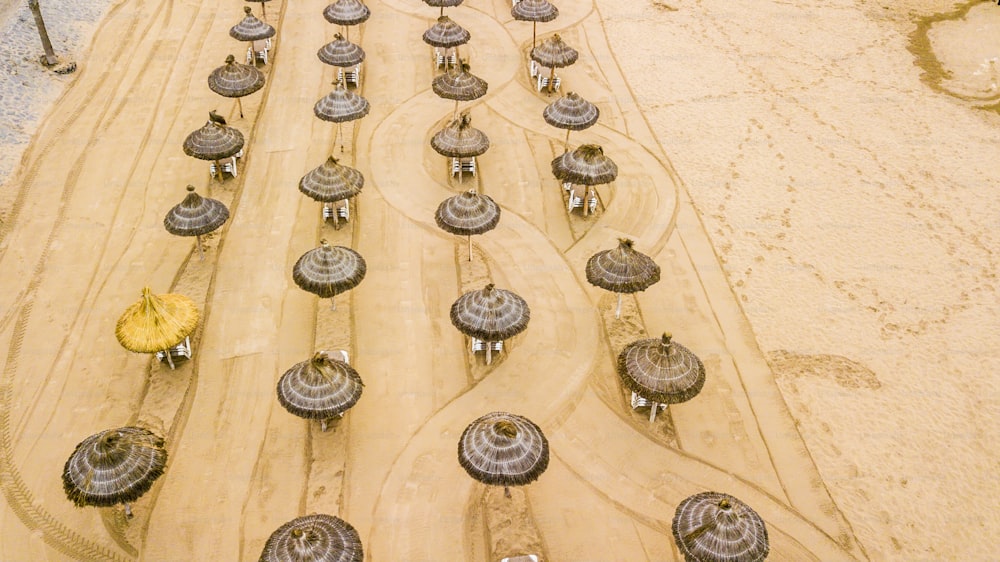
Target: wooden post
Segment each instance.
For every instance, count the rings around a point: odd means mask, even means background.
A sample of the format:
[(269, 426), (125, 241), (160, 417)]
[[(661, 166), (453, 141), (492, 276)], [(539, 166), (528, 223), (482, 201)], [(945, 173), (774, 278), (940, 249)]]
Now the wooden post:
[(548, 84), (548, 92), (549, 94), (553, 93), (554, 89), (554, 78), (555, 66), (552, 66), (550, 70), (550, 76)]
[(532, 49), (534, 49), (536, 45), (536, 34), (537, 22), (533, 22), (533, 36)]
[(204, 260), (204, 254), (200, 238), (200, 235), (196, 235), (196, 241), (198, 248), (201, 262), (202, 261)]
[(568, 141), (571, 130), (572, 129), (567, 129), (567, 130), (564, 142), (564, 153), (568, 152)]
[(28, 0), (28, 5), (32, 12), (39, 34), (42, 43), (44, 54), (41, 58), (42, 64), (46, 66), (53, 66), (58, 62), (56, 57), (43, 20), (38, 0)]
[(165, 349), (165, 353), (167, 360), (169, 366), (170, 366), (171, 370), (175, 370), (175, 366), (172, 360), (172, 356), (170, 352), (170, 348)]
[(618, 319), (620, 318), (621, 308), (622, 298), (622, 294), (618, 292), (617, 297), (617, 306), (616, 311), (615, 318)]
[(649, 420), (651, 424), (652, 423), (656, 420), (655, 419), (658, 409), (658, 403), (654, 401), (653, 403), (652, 401), (652, 406)]
[(213, 161), (215, 162), (217, 176), (220, 182), (224, 182), (223, 172), (222, 167), (221, 161), (217, 159)]
[(491, 365), (492, 357), (492, 349), (491, 342), (489, 341), (485, 341), (487, 356), (487, 365)]
[(469, 260), (471, 263), (473, 254), (472, 252), (471, 233), (468, 237), (469, 247)]
[(237, 97), (238, 106), (240, 115), (241, 118), (245, 117), (244, 116), (240, 97)]

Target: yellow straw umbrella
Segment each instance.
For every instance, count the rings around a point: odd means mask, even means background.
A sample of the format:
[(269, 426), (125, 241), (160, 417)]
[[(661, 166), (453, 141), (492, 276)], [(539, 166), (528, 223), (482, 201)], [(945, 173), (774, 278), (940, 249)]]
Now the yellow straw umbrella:
[(199, 312), (191, 298), (178, 294), (153, 295), (148, 287), (144, 287), (139, 301), (130, 306), (118, 320), (115, 332), (118, 340), (127, 350), (139, 353), (156, 353), (164, 350), (169, 365), (173, 370), (174, 364), (169, 350), (184, 341), (194, 330), (199, 319)]

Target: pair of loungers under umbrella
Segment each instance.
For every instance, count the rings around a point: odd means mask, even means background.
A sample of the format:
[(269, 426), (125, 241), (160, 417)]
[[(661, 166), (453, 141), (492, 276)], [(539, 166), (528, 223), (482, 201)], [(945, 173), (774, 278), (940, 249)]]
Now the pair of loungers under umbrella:
[(456, 66), (437, 76), (432, 81), (432, 89), (439, 97), (455, 101), (454, 118), (458, 116), (458, 106), (460, 101), (471, 101), (482, 97), (487, 93), (488, 85), (486, 81), (471, 73), (468, 63), (459, 58)]
[[(245, 17), (238, 23), (230, 28), (229, 35), (239, 41), (249, 42), (246, 61), (247, 64), (256, 64), (256, 60), (260, 58), (266, 63), (268, 58), (267, 54), (270, 48), (270, 39), (275, 36), (276, 32), (275, 28), (254, 16), (250, 7), (244, 7)], [(256, 46), (255, 43), (263, 43)]]
[(578, 60), (579, 53), (574, 49), (568, 46), (561, 38), (559, 34), (556, 34), (541, 44), (532, 48), (528, 57), (541, 68), (535, 68), (535, 72), (542, 73), (544, 68), (549, 70), (549, 77), (540, 74), (538, 78), (539, 91), (545, 85), (548, 93), (552, 93), (556, 87), (555, 69), (568, 67)]
[[(237, 129), (228, 125), (226, 119), (213, 110), (209, 112), (209, 119), (204, 126), (190, 133), (183, 142), (183, 150), (186, 155), (202, 160), (206, 160), (214, 163), (213, 167), (220, 181), (223, 181), (223, 160), (241, 156), (245, 141), (243, 134)], [(235, 176), (235, 167), (232, 171)]]
[[(425, 43), (435, 48), (436, 66), (445, 68), (456, 67), (459, 55), (458, 47), (467, 43), (471, 38), (471, 33), (453, 21), (447, 16), (441, 15), (433, 25), (423, 33), (422, 38)], [(449, 49), (454, 49), (454, 55), (448, 55)]]
[(342, 152), (344, 149), (342, 129), (343, 123), (359, 119), (367, 115), (370, 109), (370, 104), (365, 98), (353, 92), (348, 91), (342, 81), (337, 81), (334, 91), (320, 99), (314, 106), (314, 115), (322, 120), (337, 123), (338, 128), (334, 143), (340, 138)]
[(471, 126), (471, 117), (467, 112), (463, 112), (461, 116), (453, 120), (446, 126), (432, 136), (430, 143), (433, 149), (440, 154), (450, 159), (452, 171), (457, 164), (459, 175), (459, 183), (464, 179), (465, 161), (475, 162), (475, 158), (485, 153), (490, 148), (490, 141), (484, 132)]

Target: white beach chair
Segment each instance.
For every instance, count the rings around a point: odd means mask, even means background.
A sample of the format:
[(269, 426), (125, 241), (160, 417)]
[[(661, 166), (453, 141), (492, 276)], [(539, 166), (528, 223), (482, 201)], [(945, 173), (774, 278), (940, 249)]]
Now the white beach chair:
[(192, 355), (191, 346), (189, 337), (185, 337), (184, 341), (173, 347), (168, 350), (156, 352), (155, 357), (162, 362), (167, 362), (173, 369), (173, 360), (182, 358), (187, 359), (191, 359)]
[[(237, 162), (236, 155), (227, 159), (221, 160), (222, 170), (223, 173), (228, 173), (234, 177), (238, 177)], [(218, 173), (215, 162), (210, 162), (210, 173), (213, 177)]]
[(529, 71), (531, 78), (537, 77), (539, 67), (536, 61), (532, 59), (529, 59)]
[(357, 64), (353, 70), (338, 69), (338, 81), (343, 81), (346, 86), (352, 84), (356, 87), (360, 87), (361, 64)]
[(648, 407), (650, 408), (650, 414), (649, 421), (651, 422), (655, 421), (656, 414), (661, 411), (665, 411), (667, 407), (667, 404), (655, 402), (642, 397), (633, 391), (631, 394), (631, 406), (633, 410), (637, 410)]
[[(539, 92), (548, 87), (550, 78), (551, 69), (539, 66), (538, 68), (537, 81), (536, 85)], [(559, 91), (561, 82), (560, 77), (556, 74), (553, 79), (553, 83), (552, 88), (554, 92)]]
[(563, 182), (562, 185), (563, 189), (568, 192), (571, 191), (573, 186), (572, 182)]
[(350, 364), (348, 352), (342, 349), (334, 351), (323, 350), (319, 352), (319, 353), (328, 358), (338, 360), (338, 355), (340, 356), (339, 360), (343, 361), (345, 363)]
[(533, 554), (528, 554), (526, 555), (521, 555), (510, 557), (503, 558), (498, 562), (538, 562), (539, 560), (538, 556)]
[(473, 352), (486, 351), (488, 345), (494, 352), (498, 352), (502, 351), (503, 345), (503, 341), (496, 341), (486, 342), (477, 338), (472, 338), (471, 348)]
[(586, 199), (587, 206), (585, 213), (593, 214), (596, 210), (597, 206), (597, 199), (596, 194), (592, 189), (588, 189), (583, 186), (571, 186), (569, 191), (567, 209), (570, 214), (574, 208), (584, 208), (584, 199)]
[(323, 220), (331, 219), (335, 219), (335, 228), (339, 228), (339, 224), (341, 219), (345, 222), (349, 222), (350, 216), (349, 204), (346, 199), (338, 201), (335, 203), (324, 203), (322, 210), (322, 216)]
[(451, 168), (452, 176), (459, 175), (460, 171), (464, 174), (470, 173), (474, 176), (476, 176), (476, 157), (458, 159), (457, 157), (452, 157), (452, 164)]
[(457, 51), (452, 48), (445, 49), (443, 50), (435, 46), (433, 55), (435, 63), (437, 69), (446, 69), (450, 67), (457, 67)]
[(246, 60), (247, 64), (251, 65), (255, 64), (256, 60), (259, 60), (265, 64), (268, 62), (268, 54), (271, 44), (270, 38), (263, 41), (253, 41), (251, 46), (248, 48)]

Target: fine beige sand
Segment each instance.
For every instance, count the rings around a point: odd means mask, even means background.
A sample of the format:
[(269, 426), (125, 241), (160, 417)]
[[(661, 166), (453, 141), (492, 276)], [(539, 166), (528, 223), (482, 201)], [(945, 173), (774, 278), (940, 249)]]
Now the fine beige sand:
[[(600, 105), (599, 124), (570, 136), (570, 144), (599, 143), (621, 169), (615, 184), (601, 187), (595, 216), (570, 215), (548, 162), (562, 151), (563, 131), (547, 126), (540, 113), (553, 98), (537, 92), (526, 68), (532, 25), (512, 20), (507, 0), (470, 0), (446, 12), (473, 34), (461, 52), (490, 87), (486, 98), (460, 104), (493, 142), (473, 177), (460, 184), (427, 141), (452, 115), (454, 104), (433, 94), (430, 49), (419, 38), (439, 13), (418, 0), (370, 0), (372, 18), (349, 35), (367, 50), (361, 93), (373, 104), (369, 115), (346, 128), (346, 150), (334, 146), (335, 125), (314, 118), (311, 106), (333, 88), (334, 71), (314, 55), (338, 30), (320, 16), (325, 3), (270, 1), (267, 17), (278, 29), (265, 89), (242, 100), (246, 117), (206, 87), (207, 73), (246, 48), (227, 35), (243, 14), (240, 3), (123, 0), (101, 24), (73, 82), (42, 123), (17, 172), (0, 190), (0, 560), (255, 560), (273, 529), (309, 512), (339, 515), (359, 530), (369, 561), (490, 561), (531, 552), (548, 561), (681, 561), (669, 529), (675, 506), (686, 497), (706, 489), (731, 493), (752, 506), (768, 524), (772, 560), (987, 560), (1000, 529), (996, 503), (999, 327), (997, 323), (998, 92), (988, 59), (1000, 55), (1000, 9), (995, 4), (810, 2), (559, 1), (559, 19), (537, 26), (541, 38), (556, 32), (581, 53), (578, 63), (560, 71), (562, 87)], [(96, 431), (131, 423), (165, 436), (169, 466), (127, 521), (121, 508), (77, 508), (64, 497), (59, 472), (76, 444)], [(496, 409), (525, 415), (540, 425), (552, 446), (549, 467), (538, 481), (505, 496), (470, 479), (456, 460), (457, 439), (469, 421)], [(647, 411), (633, 411), (615, 375), (614, 360), (624, 344), (665, 331), (703, 358), (709, 377), (700, 395), (649, 422)], [(144, 287), (189, 295), (203, 311), (192, 360), (175, 370), (124, 350), (114, 338), (114, 322)], [(318, 349), (345, 349), (366, 384), (360, 402), (327, 432), (286, 412), (274, 397), (277, 378)], [(447, 316), (456, 297), (491, 282), (522, 295), (532, 308), (529, 326), (487, 367)], [(358, 250), (367, 260), (367, 277), (333, 309), (291, 282), (291, 265), (322, 239)], [(591, 254), (611, 247), (627, 236), (662, 266), (662, 281), (625, 303), (617, 320), (613, 296), (588, 284), (582, 271)], [(366, 175), (348, 226), (337, 230), (320, 220), (320, 205), (297, 191), (297, 180), (332, 154)], [(216, 108), (249, 139), (238, 176), (219, 183), (180, 144)], [(192, 241), (169, 236), (161, 221), (189, 184), (231, 206), (230, 223), (204, 240), (206, 259), (200, 262)], [(472, 261), (465, 241), (437, 229), (433, 213), (442, 199), (476, 186), (504, 208), (498, 228), (475, 239)]]

